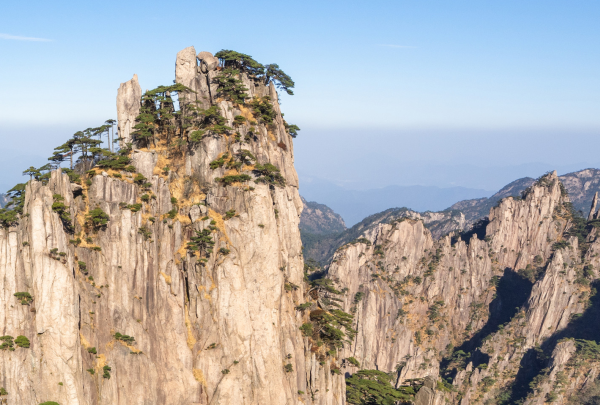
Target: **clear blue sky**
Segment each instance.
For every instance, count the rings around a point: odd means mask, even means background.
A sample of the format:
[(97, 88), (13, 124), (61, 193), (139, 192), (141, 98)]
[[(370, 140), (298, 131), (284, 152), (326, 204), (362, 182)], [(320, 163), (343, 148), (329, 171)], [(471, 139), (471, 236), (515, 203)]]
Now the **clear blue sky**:
[[(6, 187), (18, 179), (16, 175), (31, 164), (42, 164), (53, 148), (77, 130), (98, 125), (108, 118), (116, 118), (115, 101), (117, 86), (137, 73), (144, 90), (173, 81), (175, 54), (191, 44), (197, 51), (231, 49), (246, 53), (263, 63), (277, 62), (296, 82), (295, 97), (281, 96), (287, 120), (303, 128), (296, 142), (296, 162), (300, 173), (351, 185), (358, 166), (387, 172), (376, 185), (428, 183), (410, 175), (410, 163), (471, 164), (477, 167), (539, 163), (559, 167), (575, 167), (579, 164), (600, 165), (598, 136), (600, 131), (600, 2), (596, 0), (566, 1), (260, 1), (106, 1), (102, 2), (44, 1), (4, 2), (0, 30), (0, 82), (4, 97), (0, 101), (0, 138), (7, 158), (1, 168), (0, 186)], [(439, 181), (439, 186), (458, 185), (483, 187), (458, 181)], [(555, 143), (545, 144), (546, 130)], [(330, 155), (322, 153), (325, 141)]]

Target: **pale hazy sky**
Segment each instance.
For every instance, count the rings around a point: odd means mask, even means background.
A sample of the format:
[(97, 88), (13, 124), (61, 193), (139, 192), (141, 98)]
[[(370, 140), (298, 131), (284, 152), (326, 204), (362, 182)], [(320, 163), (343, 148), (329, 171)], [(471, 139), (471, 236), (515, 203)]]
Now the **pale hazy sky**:
[(263, 63), (278, 63), (296, 82), (295, 97), (281, 96), (287, 120), (303, 128), (296, 142), (296, 162), (301, 176), (315, 176), (347, 185), (372, 180), (374, 185), (430, 183), (492, 189), (503, 180), (490, 178), (490, 187), (483, 187), (459, 170), (454, 180), (442, 179), (451, 166), (469, 165), (478, 168), (537, 164), (568, 168), (580, 165), (600, 166), (597, 150), (600, 127), (600, 6), (598, 0), (564, 1), (339, 1), (178, 1), (106, 1), (102, 2), (26, 1), (3, 3), (0, 30), (0, 138), (5, 156), (0, 164), (0, 188), (12, 185), (27, 166), (43, 164), (54, 148), (75, 132), (116, 117), (115, 102), (117, 86), (137, 73), (144, 90), (173, 81), (176, 52), (192, 44), (198, 50), (234, 49), (251, 55)]

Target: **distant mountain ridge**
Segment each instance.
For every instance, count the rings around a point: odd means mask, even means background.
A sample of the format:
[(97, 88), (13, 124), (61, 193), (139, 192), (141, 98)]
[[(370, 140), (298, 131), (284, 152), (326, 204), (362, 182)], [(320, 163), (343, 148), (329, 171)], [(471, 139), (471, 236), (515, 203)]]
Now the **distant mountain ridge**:
[[(443, 211), (434, 212), (430, 211), (418, 212), (405, 207), (399, 208), (391, 208), (367, 217), (350, 228), (338, 233), (316, 235), (301, 229), (305, 256), (316, 260), (324, 264), (328, 262), (339, 247), (357, 238), (382, 223), (388, 223), (398, 218), (407, 217), (422, 220), (435, 239), (456, 230), (462, 231), (467, 230), (478, 220), (487, 216), (491, 208), (498, 204), (503, 199), (509, 197), (519, 197), (523, 191), (535, 184), (535, 179), (526, 177), (511, 182), (490, 197), (459, 201)], [(568, 193), (574, 208), (585, 216), (588, 214), (594, 194), (600, 191), (600, 169), (589, 168), (583, 170), (558, 176)], [(332, 212), (334, 211), (327, 207)]]
[(454, 187), (444, 188), (418, 185), (408, 186), (391, 185), (386, 187), (363, 190), (349, 190), (332, 183), (318, 179), (313, 179), (309, 181), (303, 181), (300, 185), (300, 194), (309, 201), (316, 201), (331, 208), (343, 218), (347, 226), (353, 226), (369, 215), (386, 210), (391, 207), (408, 207), (412, 210), (420, 212), (431, 211), (441, 211), (458, 201), (491, 196), (494, 191), (462, 187)]
[[(588, 212), (595, 192), (600, 192), (600, 169), (589, 168), (583, 170), (566, 174), (558, 177), (563, 184), (568, 193), (574, 208), (585, 216)], [(489, 198), (484, 198), (460, 201), (450, 207), (449, 210), (458, 210), (464, 213), (468, 222), (472, 223), (488, 214), (491, 208), (504, 198), (511, 196), (515, 197), (520, 195), (522, 191), (533, 185), (535, 179), (529, 177), (525, 177), (511, 182)]]
[(299, 227), (301, 231), (316, 234), (322, 234), (339, 233), (345, 231), (347, 228), (342, 217), (324, 204), (320, 204), (316, 202), (307, 202), (302, 196), (303, 210), (301, 216)]

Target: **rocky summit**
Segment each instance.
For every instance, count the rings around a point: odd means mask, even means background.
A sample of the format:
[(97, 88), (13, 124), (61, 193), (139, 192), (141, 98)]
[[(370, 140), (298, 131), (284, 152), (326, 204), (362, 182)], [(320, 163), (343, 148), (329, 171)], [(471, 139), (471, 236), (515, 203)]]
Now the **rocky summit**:
[[(589, 197), (584, 184), (595, 173), (559, 178), (555, 172), (513, 186), (523, 192), (517, 196), (509, 190), (493, 201), (464, 202), (453, 211), (420, 214), (409, 210), (389, 210), (348, 230), (340, 217), (325, 206), (300, 199), (292, 145), (300, 128), (284, 120), (277, 92), (291, 93), (295, 83), (276, 64), (262, 65), (246, 54), (224, 50), (214, 54), (189, 47), (176, 54), (174, 84), (142, 92), (136, 75), (117, 89), (117, 148), (102, 149), (94, 137), (112, 133), (114, 123), (80, 132), (56, 149), (50, 166), (29, 169), (30, 181), (10, 189), (8, 206), (0, 210), (0, 404), (93, 404), (318, 405), (371, 404), (596, 404), (600, 387), (597, 377), (600, 369), (600, 304), (596, 295), (600, 264), (599, 217), (596, 194), (590, 211), (581, 216), (573, 203)], [(327, 246), (326, 262), (304, 261), (300, 216), (303, 230), (316, 237), (344, 234)], [(585, 189), (572, 197), (568, 189)], [(475, 222), (483, 208), (485, 219)]]

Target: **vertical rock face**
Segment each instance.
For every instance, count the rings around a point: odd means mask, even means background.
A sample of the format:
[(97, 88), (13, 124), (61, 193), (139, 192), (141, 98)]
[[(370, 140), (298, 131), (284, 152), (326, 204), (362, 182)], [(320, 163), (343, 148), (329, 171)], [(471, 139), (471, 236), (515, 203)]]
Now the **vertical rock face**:
[[(100, 170), (75, 187), (60, 170), (53, 172), (47, 186), (32, 180), (27, 187), (24, 215), (17, 226), (0, 230), (0, 335), (27, 336), (31, 347), (0, 351), (0, 383), (8, 392), (8, 404), (37, 404), (48, 400), (65, 404), (303, 404), (342, 405), (345, 401), (344, 377), (332, 373), (333, 363), (320, 364), (299, 332), (304, 316), (294, 308), (304, 301), (303, 264), (298, 223), (302, 208), (293, 161), (293, 141), (285, 129), (274, 89), (243, 75), (252, 95), (273, 95), (274, 123), (233, 124), (239, 114), (255, 122), (252, 109), (215, 99), (227, 126), (235, 127), (240, 137), (210, 133), (183, 149), (171, 149), (157, 140), (159, 147), (134, 149), (130, 157), (143, 182), (127, 171)], [(140, 90), (136, 77), (119, 88), (119, 129), (126, 142), (139, 107)], [(210, 164), (223, 156), (236, 157), (243, 149), (253, 156), (257, 165), (269, 163), (278, 168), (283, 180), (275, 184), (258, 178), (253, 165), (233, 168)], [(52, 206), (57, 194), (63, 197), (75, 230), (69, 234)], [(195, 80), (190, 68), (186, 77), (183, 56), (196, 59), (193, 47), (178, 54), (178, 80)], [(204, 230), (214, 245), (200, 251), (187, 249)], [(101, 209), (109, 219), (104, 226), (92, 226), (89, 217), (94, 209)], [(242, 172), (257, 180), (223, 183), (220, 179)], [(28, 291), (33, 301), (22, 304), (13, 294)]]
[[(356, 338), (342, 351), (342, 357), (354, 357), (362, 368), (395, 372), (400, 385), (411, 379), (441, 374), (453, 383), (456, 391), (444, 394), (450, 403), (508, 403), (507, 398), (518, 399), (527, 394), (527, 380), (540, 371), (530, 370), (526, 378), (518, 365), (529, 364), (537, 346), (542, 344), (549, 351), (560, 336), (572, 336), (573, 320), (590, 306), (589, 297), (595, 292), (589, 288), (589, 280), (596, 278), (600, 244), (593, 229), (583, 247), (574, 235), (575, 222), (567, 195), (554, 172), (537, 181), (520, 199), (506, 198), (490, 211), (489, 221), (470, 232), (434, 240), (422, 221), (411, 219), (396, 220), (369, 230), (360, 238), (337, 251), (327, 273), (339, 290), (345, 291), (342, 308), (355, 314)], [(443, 393), (422, 389), (415, 399), (416, 403), (433, 403)], [(345, 362), (348, 373), (357, 369)], [(575, 380), (571, 386), (581, 386)]]
[(342, 248), (335, 256), (327, 275), (347, 290), (343, 308), (356, 314), (358, 334), (356, 340), (343, 354), (348, 357), (353, 356), (360, 362), (361, 367), (386, 371), (398, 370), (401, 380), (437, 375), (439, 365), (435, 354), (444, 350), (447, 345), (460, 341), (468, 324), (474, 329), (483, 325), (486, 319), (474, 310), (474, 305), (488, 305), (494, 292), (489, 280), (499, 271), (494, 271), (486, 243), (474, 237), (467, 243), (461, 240), (453, 244), (450, 236), (435, 242), (421, 221), (408, 219), (384, 225), (366, 235), (366, 239)]
[(142, 92), (138, 80), (137, 74), (134, 74), (132, 79), (120, 85), (117, 95), (117, 108), (118, 132), (121, 139), (120, 143), (121, 147), (132, 141), (131, 134), (135, 125), (135, 119), (139, 114), (141, 104), (140, 103)]

